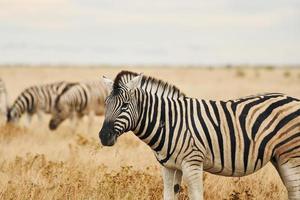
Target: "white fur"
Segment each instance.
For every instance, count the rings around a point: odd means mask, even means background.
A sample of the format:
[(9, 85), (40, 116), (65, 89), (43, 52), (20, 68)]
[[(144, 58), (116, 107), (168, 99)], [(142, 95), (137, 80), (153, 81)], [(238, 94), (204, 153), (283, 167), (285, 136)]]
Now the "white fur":
[(104, 76), (102, 78), (104, 84), (109, 92), (111, 92), (113, 88), (114, 81)]
[(140, 75), (139, 75), (135, 77), (126, 84), (127, 87), (131, 90), (132, 90), (139, 87), (141, 83), (142, 77), (143, 77), (141, 73)]

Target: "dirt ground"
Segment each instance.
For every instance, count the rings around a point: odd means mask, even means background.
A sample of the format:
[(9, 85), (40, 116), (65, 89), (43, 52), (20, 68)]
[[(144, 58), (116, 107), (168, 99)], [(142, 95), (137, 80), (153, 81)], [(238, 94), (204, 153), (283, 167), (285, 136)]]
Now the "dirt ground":
[[(131, 133), (126, 134), (119, 138), (118, 142), (113, 148), (103, 147), (99, 144), (98, 133), (102, 124), (103, 117), (95, 117), (93, 125), (88, 132), (87, 119), (83, 120), (74, 132), (67, 121), (56, 131), (52, 132), (48, 130), (47, 125), (49, 119), (47, 115), (41, 123), (35, 117), (29, 127), (24, 127), (22, 122), (17, 126), (3, 125), (0, 129), (0, 199), (121, 199), (162, 199), (162, 180), (160, 172), (160, 167), (150, 149)], [(123, 67), (42, 67), (9, 67), (1, 66), (0, 71), (0, 76), (4, 81), (7, 87), (10, 103), (26, 87), (36, 84), (52, 82), (62, 80), (74, 81), (93, 80), (99, 79), (103, 75), (112, 78), (120, 71), (125, 69), (138, 72), (168, 81), (178, 87), (189, 96), (208, 99), (230, 99), (258, 93), (271, 92), (282, 92), (300, 99), (300, 69), (255, 68), (171, 68), (157, 67), (153, 68)], [(287, 193), (276, 171), (271, 164), (267, 166), (255, 174), (240, 178), (231, 178), (205, 174), (205, 199), (287, 199)], [(181, 199), (187, 199), (185, 186), (181, 193)]]

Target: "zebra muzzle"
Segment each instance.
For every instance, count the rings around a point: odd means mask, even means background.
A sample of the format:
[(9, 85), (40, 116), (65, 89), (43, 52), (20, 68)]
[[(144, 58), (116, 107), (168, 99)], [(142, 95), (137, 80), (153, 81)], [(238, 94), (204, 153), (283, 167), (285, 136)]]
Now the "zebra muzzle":
[(99, 137), (102, 145), (105, 146), (113, 146), (115, 143), (117, 138), (117, 134), (113, 131), (110, 129), (104, 128), (103, 127), (99, 133)]
[(55, 121), (57, 120), (51, 119), (49, 123), (49, 129), (52, 130), (56, 130), (58, 126), (58, 123)]

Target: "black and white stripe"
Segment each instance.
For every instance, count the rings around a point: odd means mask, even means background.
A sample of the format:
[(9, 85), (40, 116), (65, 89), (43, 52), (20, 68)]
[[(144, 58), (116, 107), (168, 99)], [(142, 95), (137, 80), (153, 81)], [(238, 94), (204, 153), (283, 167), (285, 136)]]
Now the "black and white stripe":
[[(53, 114), (49, 124), (49, 128), (54, 131), (65, 119), (70, 118), (80, 118), (88, 114), (91, 118), (95, 115), (104, 115), (104, 103), (105, 99), (108, 94), (108, 91), (105, 86), (101, 80), (98, 81), (84, 82), (75, 84), (72, 88), (58, 96), (55, 103), (55, 111)], [(93, 120), (90, 118), (90, 122)]]
[[(142, 140), (152, 148), (157, 159), (163, 167), (164, 187), (164, 199), (171, 199), (175, 196), (181, 182), (181, 176), (185, 176), (188, 185), (190, 199), (203, 199), (203, 193), (202, 176), (203, 170), (216, 174), (227, 176), (244, 176), (255, 172), (271, 161), (276, 168), (288, 191), (289, 199), (300, 199), (300, 103), (298, 99), (279, 93), (271, 93), (246, 97), (235, 100), (223, 101), (217, 101), (191, 98), (186, 96), (177, 88), (160, 80), (128, 72), (120, 72), (114, 81), (104, 79), (111, 91), (106, 101), (106, 110), (104, 123), (99, 135), (102, 144), (106, 146), (112, 146), (120, 135), (128, 131), (132, 131)], [(134, 77), (128, 82), (122, 82), (123, 76)]]
[(8, 99), (7, 90), (4, 82), (0, 77), (0, 115), (1, 121), (6, 121), (6, 117), (8, 108)]
[(70, 83), (63, 81), (59, 82), (56, 82), (48, 84), (38, 85), (32, 86), (24, 90), (18, 95), (13, 104), (9, 109), (7, 114), (8, 122), (15, 122), (19, 120), (23, 114), (27, 114), (30, 120), (32, 115), (36, 114), (40, 115), (42, 112), (45, 113), (50, 114), (54, 112), (55, 102), (59, 94), (63, 93), (71, 87), (72, 87), (73, 83)]

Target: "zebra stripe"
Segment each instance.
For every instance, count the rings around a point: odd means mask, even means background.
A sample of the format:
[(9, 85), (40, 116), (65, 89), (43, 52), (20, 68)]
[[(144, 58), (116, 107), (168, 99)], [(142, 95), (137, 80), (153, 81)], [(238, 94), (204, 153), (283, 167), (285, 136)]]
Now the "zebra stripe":
[(8, 98), (6, 87), (4, 82), (0, 77), (0, 117), (6, 121), (7, 110), (8, 108), (8, 102), (7, 98)]
[(52, 117), (49, 124), (49, 128), (54, 131), (66, 118), (82, 117), (85, 115), (90, 115), (91, 118), (94, 114), (99, 115), (104, 115), (104, 103), (105, 99), (108, 94), (108, 91), (101, 81), (94, 81), (88, 82), (78, 83), (74, 85), (66, 91), (60, 94), (56, 100), (55, 105), (55, 112), (53, 112)]
[(70, 88), (74, 84), (63, 81), (60, 82), (56, 82), (48, 84), (38, 85), (32, 86), (23, 90), (17, 97), (12, 105), (9, 109), (7, 114), (8, 122), (15, 122), (19, 120), (23, 114), (28, 113), (29, 117), (35, 114), (40, 114), (38, 113), (43, 112), (49, 114), (54, 112), (55, 101), (59, 94)]
[[(131, 130), (143, 141), (151, 147), (157, 159), (163, 167), (164, 181), (164, 199), (175, 196), (173, 188), (179, 188), (182, 173), (186, 178), (189, 189), (189, 195), (191, 199), (203, 199), (202, 174), (203, 170), (214, 174), (241, 177), (255, 172), (271, 161), (280, 175), (287, 189), (290, 199), (300, 199), (300, 104), (298, 99), (279, 93), (271, 93), (256, 95), (229, 101), (217, 101), (191, 98), (186, 96), (176, 87), (151, 77), (143, 76), (128, 72), (120, 72), (115, 80), (126, 80), (122, 76), (132, 77), (127, 83), (119, 82), (112, 90), (106, 101), (106, 110), (104, 123), (99, 135), (102, 145), (112, 146), (120, 135)], [(107, 85), (112, 84), (106, 79)]]

